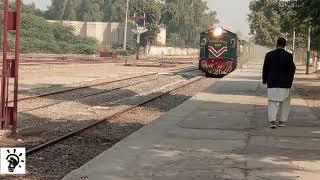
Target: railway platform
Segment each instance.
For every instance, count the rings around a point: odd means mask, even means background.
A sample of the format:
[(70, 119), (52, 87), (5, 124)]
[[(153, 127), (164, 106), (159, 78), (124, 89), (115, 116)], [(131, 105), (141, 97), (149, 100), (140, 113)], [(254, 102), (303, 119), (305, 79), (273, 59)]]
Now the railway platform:
[(320, 121), (302, 98), (293, 90), (292, 109), (287, 127), (274, 130), (269, 129), (267, 122), (266, 111), (267, 100), (265, 94), (265, 89), (261, 83), (261, 75), (262, 61), (251, 61), (239, 69), (220, 80), (215, 84), (169, 112), (161, 116), (158, 120), (134, 133), (83, 166), (64, 177), (65, 180), (89, 179), (94, 180), (180, 180), (240, 180), (244, 179), (253, 180), (313, 180), (320, 179)]

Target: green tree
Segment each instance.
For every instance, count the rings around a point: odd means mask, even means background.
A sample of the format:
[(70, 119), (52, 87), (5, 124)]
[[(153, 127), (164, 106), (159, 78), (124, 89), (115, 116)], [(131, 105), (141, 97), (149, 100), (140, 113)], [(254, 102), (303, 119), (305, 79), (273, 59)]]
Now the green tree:
[[(212, 24), (217, 23), (216, 12), (212, 11), (209, 11), (207, 3), (200, 0), (130, 0), (129, 16), (134, 14), (141, 15), (146, 14), (146, 25), (149, 31), (143, 35), (141, 40), (143, 45), (150, 45), (154, 43), (160, 28), (161, 27), (167, 27), (168, 38), (174, 38), (169, 41), (173, 42), (178, 37), (182, 39), (183, 43), (177, 41), (177, 44), (183, 44), (190, 47), (197, 47), (199, 40), (199, 34), (203, 31), (207, 30)], [(47, 19), (71, 20), (88, 21), (104, 21), (125, 22), (125, 12), (126, 0), (52, 0), (52, 4), (49, 9), (45, 14)]]
[(45, 16), (47, 19), (60, 20), (68, 20), (91, 21), (124, 21), (125, 13), (125, 8), (126, 0), (52, 0), (52, 3), (48, 10), (46, 11)]
[(320, 23), (320, 1), (318, 0), (295, 0), (291, 2), (294, 2), (296, 6), (297, 15), (300, 20), (310, 20), (310, 22), (314, 25), (319, 25)]
[[(177, 34), (185, 41), (185, 45), (190, 47), (194, 47), (198, 46), (199, 40), (199, 34), (203, 31), (208, 30), (210, 26), (218, 22), (216, 16), (216, 12), (208, 10), (207, 3), (200, 0), (187, 0), (183, 1), (177, 0), (166, 0), (166, 4), (172, 4), (177, 11), (174, 16), (172, 20), (168, 22), (167, 27), (168, 25), (168, 32)], [(170, 36), (175, 37), (176, 36)]]
[(101, 0), (52, 0), (52, 3), (48, 10), (45, 12), (45, 16), (47, 19), (58, 20), (70, 20), (89, 21), (101, 21), (103, 18), (103, 13), (101, 12), (100, 5), (99, 3), (103, 1)]
[(48, 10), (47, 12), (46, 10), (45, 16), (50, 19), (55, 20), (63, 20), (65, 10), (67, 2), (67, 0), (52, 0), (52, 3)]
[[(320, 1), (316, 0), (294, 0), (296, 1), (291, 1), (296, 4), (295, 5), (296, 17), (299, 21), (301, 27), (306, 30), (309, 24), (309, 22), (312, 27), (311, 35), (312, 37), (311, 45), (312, 49), (317, 50), (319, 51), (320, 47)], [(307, 32), (303, 33), (306, 34), (306, 33)]]
[(71, 21), (79, 19), (77, 17), (77, 13), (79, 6), (80, 5), (79, 0), (67, 0), (65, 10), (63, 14), (63, 20), (67, 20)]
[(175, 33), (168, 33), (167, 38), (167, 40), (166, 45), (172, 47), (185, 47), (185, 42), (183, 38), (181, 38), (179, 34)]
[(96, 40), (89, 38), (84, 38), (73, 34), (73, 28), (71, 27), (64, 26), (60, 23), (53, 24), (48, 22), (43, 18), (27, 13), (22, 13), (21, 20), (21, 48), (22, 52), (39, 52), (62, 53), (68, 53), (89, 54), (93, 54), (96, 48)]
[(313, 25), (312, 26), (312, 49), (320, 49), (320, 1), (316, 0), (292, 0), (288, 1), (274, 0), (255, 0), (250, 3), (250, 12), (248, 20), (250, 24), (251, 33), (255, 38), (255, 42), (260, 45), (273, 46), (277, 38), (286, 34), (291, 38), (294, 27), (299, 37), (297, 41), (297, 45), (301, 47), (306, 46), (307, 34), (309, 24)]
[(103, 17), (103, 13), (101, 12), (99, 3), (95, 0), (82, 0), (78, 11), (78, 15), (79, 19), (83, 20), (84, 21), (92, 21), (90, 22), (98, 21), (102, 21)]
[(104, 21), (108, 21), (121, 22), (125, 20), (126, 0), (105, 0), (100, 3), (100, 4), (103, 14), (104, 18), (103, 16)]
[(146, 17), (146, 20), (145, 18), (146, 23), (146, 27), (149, 31), (141, 35), (141, 43), (143, 46), (152, 45), (155, 41), (160, 29), (161, 25), (161, 21), (164, 14), (162, 13), (164, 9), (165, 8), (163, 4), (158, 1), (150, 0), (131, 0), (130, 3), (130, 12), (132, 15), (135, 14), (138, 16), (143, 16), (145, 13)]
[(254, 37), (255, 43), (266, 46), (273, 46), (279, 36), (284, 36), (281, 26), (281, 15), (280, 0), (258, 0), (256, 1), (252, 1), (249, 6), (250, 10), (250, 14), (248, 16), (248, 20), (250, 24), (250, 32)]

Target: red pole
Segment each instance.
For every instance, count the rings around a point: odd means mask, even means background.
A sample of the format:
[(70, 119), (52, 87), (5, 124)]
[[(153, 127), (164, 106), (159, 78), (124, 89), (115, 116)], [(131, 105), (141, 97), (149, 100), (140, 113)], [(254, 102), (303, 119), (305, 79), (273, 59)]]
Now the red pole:
[(20, 49), (20, 24), (21, 6), (21, 0), (17, 0), (16, 3), (16, 35), (15, 46), (15, 50), (14, 73), (15, 71), (14, 80), (14, 101), (13, 108), (14, 106), (13, 112), (13, 118), (12, 133), (14, 134), (16, 133), (17, 125), (17, 109), (18, 103), (17, 105), (18, 99), (18, 80), (19, 76), (18, 71), (19, 67)]
[[(9, 11), (9, 0), (4, 0), (4, 18), (3, 41), (3, 63), (1, 79), (1, 83), (0, 106), (1, 104), (0, 111), (1, 128), (6, 134), (11, 128), (11, 133), (14, 134), (16, 133), (17, 125), (17, 116), (18, 84), (18, 68), (19, 62), (20, 28), (20, 20), (21, 0), (16, 0), (16, 11)], [(8, 59), (9, 48), (8, 33), (13, 30), (17, 31), (16, 32), (15, 43), (15, 50), (14, 59)], [(13, 79), (13, 104), (9, 99), (9, 81)]]
[(8, 10), (9, 6), (8, 4), (8, 0), (5, 0), (4, 3), (4, 22), (3, 41), (3, 62), (1, 84), (1, 110), (2, 129), (7, 129), (8, 127), (8, 123), (6, 117), (6, 102), (7, 82), (6, 73), (7, 61), (8, 43)]

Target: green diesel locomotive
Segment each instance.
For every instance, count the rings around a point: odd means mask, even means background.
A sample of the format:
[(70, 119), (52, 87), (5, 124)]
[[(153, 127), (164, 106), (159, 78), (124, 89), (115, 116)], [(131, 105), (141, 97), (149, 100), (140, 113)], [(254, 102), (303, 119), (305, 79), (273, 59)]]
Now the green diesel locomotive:
[(200, 52), (199, 65), (199, 69), (205, 72), (207, 77), (209, 76), (216, 75), (221, 76), (226, 75), (230, 73), (235, 70), (237, 66), (238, 52), (238, 35), (221, 27), (216, 27), (201, 33), (200, 38)]

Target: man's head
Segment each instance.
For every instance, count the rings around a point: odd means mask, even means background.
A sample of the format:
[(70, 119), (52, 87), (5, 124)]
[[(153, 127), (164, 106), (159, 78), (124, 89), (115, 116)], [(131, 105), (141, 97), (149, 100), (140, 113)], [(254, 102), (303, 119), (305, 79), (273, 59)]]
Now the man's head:
[(277, 41), (277, 48), (285, 48), (287, 44), (287, 42), (285, 38), (279, 38)]

